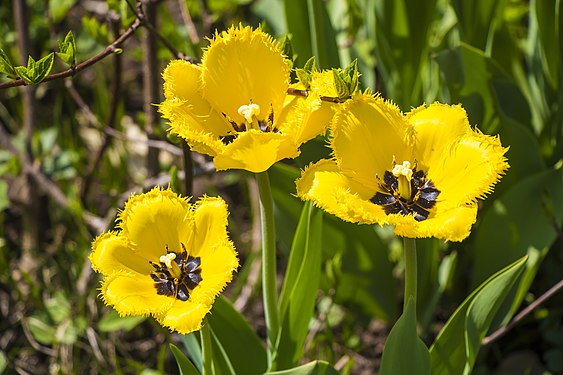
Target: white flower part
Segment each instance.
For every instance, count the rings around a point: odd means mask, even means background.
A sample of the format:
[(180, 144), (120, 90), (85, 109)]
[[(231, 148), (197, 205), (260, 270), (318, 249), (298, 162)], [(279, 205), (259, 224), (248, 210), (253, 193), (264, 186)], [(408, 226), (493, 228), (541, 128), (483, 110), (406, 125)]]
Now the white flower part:
[(239, 106), (238, 113), (243, 116), (248, 123), (252, 122), (253, 117), (257, 117), (260, 113), (260, 106), (254, 103), (251, 103), (251, 104)]
[(164, 263), (168, 268), (172, 268), (172, 260), (173, 262), (176, 257), (176, 254), (174, 253), (168, 253), (168, 254), (160, 256), (160, 262)]
[(410, 181), (412, 177), (413, 172), (411, 168), (411, 164), (409, 161), (405, 161), (401, 164), (396, 164), (393, 168), (392, 173), (395, 177), (404, 176), (406, 177), (408, 181)]

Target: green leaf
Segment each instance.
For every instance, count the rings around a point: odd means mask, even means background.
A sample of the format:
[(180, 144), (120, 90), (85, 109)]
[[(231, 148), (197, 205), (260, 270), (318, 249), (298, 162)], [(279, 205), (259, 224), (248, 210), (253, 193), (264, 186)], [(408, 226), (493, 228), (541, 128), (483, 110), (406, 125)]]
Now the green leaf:
[(386, 341), (382, 358), (381, 366), (379, 374), (384, 375), (409, 374), (415, 375), (422, 374), (430, 374), (430, 356), (427, 348), (417, 334), (416, 323), (416, 308), (414, 300), (410, 297), (408, 302), (407, 307), (403, 314), (394, 325)]
[[(210, 314), (206, 318), (211, 327), (213, 336), (217, 339), (213, 341), (215, 345), (213, 348), (215, 358), (215, 349), (219, 353), (223, 353), (226, 357), (222, 364), (230, 363), (236, 374), (257, 374), (266, 371), (267, 361), (266, 351), (262, 343), (248, 323), (240, 313), (232, 305), (229, 301), (221, 296), (216, 299)], [(247, 359), (252, 357), (252, 361)]]
[(39, 342), (46, 345), (50, 345), (56, 341), (55, 338), (56, 328), (51, 325), (47, 323), (47, 316), (33, 316), (25, 319), (24, 324), (26, 324), (34, 338)]
[(0, 351), (0, 374), (3, 374), (7, 367), (7, 363), (8, 364), (6, 356), (3, 351)]
[(58, 23), (62, 21), (65, 17), (70, 9), (75, 4), (77, 0), (49, 0), (49, 14), (53, 23)]
[(524, 298), (538, 269), (540, 263), (547, 253), (549, 248), (558, 237), (555, 228), (560, 227), (563, 220), (563, 171), (553, 169), (540, 172), (522, 180), (494, 202), (493, 206), (486, 211), (476, 232), (475, 245), (475, 261), (473, 279), (473, 284), (476, 285), (497, 269), (503, 267), (527, 254), (532, 255), (521, 280), (514, 294), (507, 319), (515, 312)]
[(4, 180), (0, 180), (0, 212), (1, 212), (10, 207), (10, 201), (8, 195), (8, 185), (6, 181)]
[(69, 31), (65, 37), (63, 42), (58, 41), (60, 52), (56, 53), (58, 57), (62, 60), (68, 65), (72, 67), (76, 66), (76, 44), (74, 36), (72, 32), (73, 31)]
[(481, 339), (487, 332), (491, 321), (510, 288), (516, 281), (520, 275), (528, 257), (524, 257), (498, 272), (487, 280), (471, 293), (450, 318), (430, 348), (433, 375), (440, 375), (469, 373), (474, 364), (474, 357), (478, 352)]
[(312, 51), (311, 55), (317, 58), (320, 69), (328, 69), (341, 66), (336, 41), (337, 40), (335, 31), (331, 23), (331, 20), (328, 14), (325, 1), (321, 0), (307, 0), (308, 15), (309, 21), (309, 28)]
[(338, 375), (338, 372), (330, 365), (326, 362), (322, 361), (313, 361), (309, 363), (291, 369), (280, 371), (268, 372), (263, 375)]
[(13, 65), (10, 60), (8, 56), (4, 51), (4, 50), (0, 48), (0, 73), (4, 73), (5, 74), (9, 77), (14, 79), (18, 76), (15, 70)]
[(203, 366), (202, 361), (202, 351), (199, 343), (196, 337), (197, 333), (193, 332), (186, 335), (181, 335), (181, 340), (187, 350), (187, 354), (198, 370), (201, 371)]
[(322, 212), (315, 207), (308, 201), (304, 206), (296, 232), (279, 301), (281, 322), (281, 330), (276, 362), (278, 368), (287, 368), (296, 364), (303, 354), (303, 347), (308, 331), (309, 324), (313, 314), (319, 286), (321, 272), (322, 238)]
[(287, 35), (284, 35), (280, 45), (283, 56), (284, 54), (292, 63), (294, 60), (294, 55), (291, 38)]
[(140, 316), (131, 316), (121, 317), (115, 310), (111, 309), (108, 313), (101, 318), (98, 323), (98, 329), (102, 332), (114, 332), (120, 330), (129, 331), (138, 325), (147, 318)]
[(462, 0), (453, 0), (453, 4), (461, 29), (461, 39), (465, 42), (484, 51), (487, 50), (487, 46), (489, 39), (494, 32), (495, 28), (499, 26), (502, 21), (503, 13), (507, 0), (494, 1), (486, 0), (474, 0), (470, 2)]
[[(332, 288), (336, 289), (335, 303), (358, 309), (367, 316), (379, 318), (386, 321), (393, 321), (398, 315), (397, 311), (396, 296), (399, 289), (397, 281), (393, 276), (393, 265), (388, 257), (389, 244), (382, 241), (376, 232), (374, 226), (346, 223), (337, 218), (327, 215), (324, 219), (324, 240), (331, 252), (325, 255), (329, 259), (332, 281)], [(380, 287), (385, 284), (385, 288)]]
[(381, 73), (389, 99), (394, 100), (404, 111), (417, 106), (423, 101), (423, 88), (422, 84), (423, 72), (428, 64), (429, 54), (429, 39), (431, 35), (431, 27), (437, 14), (436, 7), (437, 0), (421, 0), (417, 1), (401, 0), (383, 0), (373, 2), (376, 16), (375, 30), (371, 30), (371, 36), (376, 42), (375, 52), (378, 63), (378, 69)]
[(312, 57), (308, 59), (303, 68), (307, 73), (311, 74), (317, 71), (316, 59), (315, 56), (312, 56)]
[(44, 80), (48, 75), (52, 68), (54, 60), (54, 53), (51, 53), (37, 61), (36, 61), (29, 55), (28, 60), (27, 67), (19, 66), (15, 67), (17, 73), (19, 77), (23, 79), (28, 85), (32, 85), (37, 84)]
[(332, 72), (333, 72), (334, 82), (335, 87), (338, 97), (341, 101), (343, 101), (350, 97), (351, 91), (350, 93), (349, 86), (342, 76), (340, 71), (336, 69), (333, 69)]
[(82, 17), (81, 21), (82, 23), (82, 27), (86, 33), (93, 37), (96, 41), (96, 42), (100, 44), (105, 45), (109, 44), (109, 38), (107, 29), (107, 25), (105, 23), (101, 24), (95, 17)]
[(170, 348), (175, 358), (178, 365), (180, 371), (180, 375), (198, 375), (200, 374), (194, 365), (181, 351), (178, 347), (173, 344), (170, 344)]
[(558, 77), (560, 56), (563, 51), (559, 51), (558, 36), (557, 29), (559, 25), (557, 17), (563, 17), (560, 12), (563, 8), (560, 1), (556, 0), (536, 0), (531, 3), (532, 14), (537, 20), (539, 42), (543, 57), (541, 60), (544, 66), (545, 73), (551, 86), (555, 89), (559, 86)]
[(64, 320), (70, 316), (71, 311), (71, 307), (70, 303), (67, 299), (62, 292), (56, 292), (53, 297), (45, 300), (45, 308), (51, 319), (56, 323), (60, 323)]
[(285, 17), (287, 24), (288, 32), (293, 36), (292, 41), (293, 48), (296, 55), (296, 61), (297, 66), (301, 66), (306, 58), (314, 55), (311, 44), (309, 27), (309, 20), (307, 2), (302, 0), (284, 0)]

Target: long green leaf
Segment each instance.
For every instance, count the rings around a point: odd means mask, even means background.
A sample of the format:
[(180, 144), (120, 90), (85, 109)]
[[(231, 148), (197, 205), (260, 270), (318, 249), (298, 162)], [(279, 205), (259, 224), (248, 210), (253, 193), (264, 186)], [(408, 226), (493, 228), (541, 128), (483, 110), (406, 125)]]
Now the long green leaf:
[(315, 303), (319, 285), (321, 266), (322, 238), (322, 213), (309, 202), (304, 206), (294, 239), (280, 298), (281, 333), (276, 362), (278, 368), (287, 368), (295, 365), (302, 356), (304, 342), (306, 338), (310, 321), (313, 315)]
[(302, 66), (313, 55), (313, 51), (310, 38), (309, 19), (307, 1), (299, 0), (284, 0), (285, 17), (287, 24), (287, 31), (293, 36), (292, 43), (294, 52), (297, 56), (296, 62), (296, 66)]
[(420, 375), (430, 375), (430, 356), (427, 348), (417, 334), (416, 323), (416, 309), (414, 301), (411, 296), (408, 302), (407, 307), (402, 316), (397, 320), (390, 333), (385, 344), (379, 375), (395, 375), (399, 374)]
[(338, 372), (331, 366), (327, 362), (321, 361), (314, 361), (304, 365), (290, 369), (281, 371), (269, 372), (263, 375), (338, 375)]
[[(480, 343), (480, 337), (487, 333), (490, 321), (507, 294), (510, 288), (516, 281), (520, 275), (528, 257), (524, 257), (498, 272), (487, 280), (471, 293), (450, 318), (431, 347), (430, 351), (433, 375), (444, 375), (468, 373), (474, 365), (474, 357), (469, 357), (477, 354)], [(472, 331), (468, 336), (466, 332), (468, 328)]]
[(498, 199), (490, 209), (486, 211), (476, 232), (475, 249), (474, 286), (478, 284), (494, 271), (527, 254), (532, 255), (521, 280), (513, 294), (512, 302), (508, 305), (509, 313), (503, 311), (505, 322), (514, 314), (527, 293), (541, 261), (557, 237), (554, 227), (559, 227), (563, 219), (563, 183), (561, 170), (545, 170), (523, 180)]
[(202, 351), (196, 335), (199, 332), (193, 332), (186, 335), (181, 335), (181, 340), (185, 347), (187, 352), (187, 354), (190, 359), (194, 364), (200, 372), (203, 366), (202, 363)]
[(392, 99), (402, 108), (406, 110), (413, 106), (419, 105), (423, 98), (422, 88), (421, 73), (428, 61), (428, 48), (431, 25), (436, 13), (436, 0), (422, 0), (418, 1), (398, 0), (382, 0), (374, 3), (376, 17), (375, 28), (373, 32), (376, 42), (376, 54), (378, 61), (378, 66), (382, 74), (387, 96)]
[(484, 51), (487, 50), (487, 46), (491, 39), (496, 27), (498, 27), (503, 18), (503, 10), (508, 0), (493, 1), (487, 0), (474, 0), (470, 1), (458, 0), (453, 0), (453, 6), (457, 15), (461, 29), (461, 39), (465, 42)]
[(543, 57), (541, 60), (544, 66), (544, 72), (550, 84), (554, 90), (559, 86), (558, 75), (559, 77), (559, 61), (563, 52), (559, 50), (558, 36), (557, 31), (558, 25), (558, 21), (557, 17), (562, 17), (560, 10), (562, 9), (560, 0), (534, 0), (531, 5), (532, 12), (531, 13), (532, 17), (536, 17), (538, 30), (539, 42)]
[[(244, 318), (232, 305), (229, 301), (220, 296), (216, 300), (210, 314), (208, 315), (207, 319), (212, 329), (213, 336), (217, 339), (213, 341), (215, 345), (219, 344), (220, 348), (213, 347), (214, 357), (218, 354), (214, 351), (217, 349), (226, 356), (228, 361), (232, 366), (236, 374), (259, 374), (266, 370), (267, 362), (266, 351), (262, 343), (248, 323)], [(252, 357), (252, 361), (247, 359)]]
[(338, 48), (336, 44), (336, 35), (326, 8), (325, 2), (321, 0), (307, 0), (309, 20), (311, 45), (313, 54), (317, 59), (320, 69), (328, 69), (340, 67)]
[(199, 375), (200, 373), (192, 363), (181, 351), (178, 347), (173, 344), (169, 345), (178, 365), (180, 371), (180, 375)]

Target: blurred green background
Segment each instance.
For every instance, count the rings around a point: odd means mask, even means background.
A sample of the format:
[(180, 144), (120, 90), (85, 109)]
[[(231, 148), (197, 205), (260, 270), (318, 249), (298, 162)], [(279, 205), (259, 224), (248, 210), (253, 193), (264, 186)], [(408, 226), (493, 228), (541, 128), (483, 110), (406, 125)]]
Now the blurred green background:
[[(230, 231), (243, 264), (226, 294), (264, 338), (259, 275), (259, 224), (256, 186), (251, 175), (235, 171), (215, 173), (208, 158), (190, 153), (178, 139), (168, 136), (154, 104), (163, 101), (160, 73), (168, 61), (183, 54), (197, 60), (214, 32), (239, 23), (262, 27), (277, 38), (290, 37), (296, 68), (315, 55), (320, 69), (344, 67), (357, 58), (363, 88), (370, 88), (398, 104), (403, 111), (434, 101), (463, 104), (471, 123), (487, 134), (499, 134), (511, 167), (490, 197), (483, 201), (471, 236), (461, 243), (446, 243), (431, 239), (419, 241), (419, 321), (423, 339), (430, 344), (443, 324), (469, 292), (494, 273), (527, 253), (530, 261), (490, 331), (505, 324), (516, 314), (563, 278), (563, 133), (563, 6), (561, 0), (411, 0), (179, 0), (128, 2), (124, 0), (14, 0), (0, 4), (0, 86), (10, 81), (8, 63), (26, 66), (29, 55), (38, 60), (57, 50), (70, 30), (75, 37), (77, 64), (92, 58), (123, 34), (138, 16), (145, 22), (121, 46), (119, 51), (68, 78), (51, 80), (34, 86), (5, 88), (0, 91), (0, 372), (26, 374), (57, 373), (178, 373), (167, 343), (182, 341), (149, 319), (121, 318), (97, 298), (99, 282), (87, 259), (93, 237), (113, 227), (116, 213), (130, 193), (170, 184), (177, 192), (196, 196), (221, 194), (230, 205)], [(369, 374), (377, 371), (385, 338), (401, 307), (402, 246), (389, 229), (348, 224), (324, 214), (322, 280), (303, 360), (326, 359), (344, 373)], [(563, 294), (556, 294), (501, 338), (482, 348), (473, 374), (563, 374)], [(306, 143), (299, 158), (275, 165), (270, 172), (276, 208), (280, 276), (284, 270), (303, 203), (293, 195), (300, 168), (329, 154), (325, 138)], [(50, 74), (70, 69), (57, 55)]]

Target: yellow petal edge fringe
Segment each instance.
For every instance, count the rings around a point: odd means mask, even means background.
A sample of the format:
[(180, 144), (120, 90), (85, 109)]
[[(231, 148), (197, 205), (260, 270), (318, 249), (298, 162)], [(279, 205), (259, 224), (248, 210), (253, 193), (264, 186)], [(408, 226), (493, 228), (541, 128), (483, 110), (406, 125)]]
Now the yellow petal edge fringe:
[(93, 241), (90, 259), (93, 269), (103, 275), (101, 297), (106, 304), (112, 306), (122, 316), (153, 316), (162, 325), (183, 334), (200, 329), (204, 318), (211, 308), (216, 297), (232, 279), (233, 272), (239, 267), (235, 249), (227, 234), (227, 205), (221, 198), (203, 197), (194, 204), (189, 203), (189, 198), (180, 197), (169, 189), (161, 189), (157, 187), (144, 194), (130, 196), (118, 218), (118, 230), (102, 234)]
[(298, 156), (301, 144), (316, 136), (325, 132), (332, 115), (332, 106), (321, 102), (321, 90), (313, 90), (307, 98), (286, 95), (290, 80), (290, 61), (281, 53), (278, 45), (271, 36), (261, 30), (239, 25), (221, 33), (216, 33), (209, 46), (204, 52), (201, 66), (182, 60), (172, 60), (163, 72), (165, 101), (158, 107), (164, 118), (169, 120), (170, 132), (184, 138), (194, 151), (213, 156), (216, 170), (243, 169), (257, 173), (265, 171), (277, 161)]
[(509, 167), (504, 155), (507, 149), (502, 147), (498, 137), (485, 135), (470, 126), (466, 113), (461, 106), (436, 103), (414, 109), (405, 115), (393, 104), (369, 93), (360, 93), (336, 108), (334, 117), (329, 128), (331, 133), (330, 146), (333, 151), (333, 159), (320, 161), (307, 167), (296, 182), (298, 195), (301, 199), (313, 201), (315, 205), (346, 221), (365, 224), (393, 225), (396, 235), (415, 238), (424, 237), (434, 237), (452, 241), (461, 241), (468, 236), (477, 216), (477, 199), (485, 197)]

